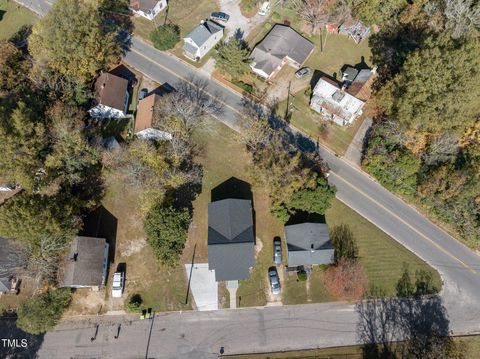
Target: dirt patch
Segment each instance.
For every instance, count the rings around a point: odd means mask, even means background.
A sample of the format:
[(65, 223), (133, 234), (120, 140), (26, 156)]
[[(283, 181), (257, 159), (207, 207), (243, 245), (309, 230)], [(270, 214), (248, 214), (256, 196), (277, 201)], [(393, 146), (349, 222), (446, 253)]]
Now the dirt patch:
[(258, 237), (256, 237), (255, 254), (255, 255), (257, 258), (259, 254), (263, 248), (263, 244), (262, 240)]
[(131, 256), (131, 255), (139, 252), (146, 246), (147, 242), (146, 243), (146, 238), (140, 238), (133, 240), (122, 243), (119, 246), (120, 255), (123, 257), (127, 257)]
[(107, 310), (105, 299), (105, 290), (95, 291), (85, 288), (81, 288), (74, 291), (72, 298), (72, 303), (64, 315), (65, 317), (77, 315), (89, 315), (102, 313)]

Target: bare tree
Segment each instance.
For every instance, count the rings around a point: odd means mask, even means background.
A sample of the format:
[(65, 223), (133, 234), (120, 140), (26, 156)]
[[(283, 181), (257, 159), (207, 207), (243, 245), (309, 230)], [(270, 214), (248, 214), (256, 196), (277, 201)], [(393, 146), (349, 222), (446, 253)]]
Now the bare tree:
[(445, 0), (445, 6), (444, 13), (447, 19), (446, 27), (452, 30), (452, 38), (458, 38), (464, 35), (473, 28), (480, 28), (480, 2), (472, 0)]
[(207, 89), (208, 85), (207, 81), (196, 77), (191, 77), (186, 80), (178, 83), (175, 91), (163, 97), (154, 110), (155, 114), (154, 125), (155, 127), (170, 133), (183, 133), (190, 137), (194, 130), (203, 124), (207, 117), (220, 115), (223, 110), (222, 96), (217, 93), (212, 93)]
[(298, 14), (303, 21), (311, 26), (312, 33), (316, 32), (323, 26), (330, 22), (342, 22), (349, 14), (349, 9), (345, 0), (291, 0), (291, 4), (294, 10), (296, 10)]

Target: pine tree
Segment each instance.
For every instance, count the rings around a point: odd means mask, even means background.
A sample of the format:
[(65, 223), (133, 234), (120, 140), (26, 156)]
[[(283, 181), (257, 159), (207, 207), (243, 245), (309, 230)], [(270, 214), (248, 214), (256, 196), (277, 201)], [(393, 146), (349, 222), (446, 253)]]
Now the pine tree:
[(216, 54), (214, 55), (216, 62), (216, 66), (219, 70), (232, 76), (232, 78), (237, 79), (244, 74), (249, 71), (249, 65), (251, 62), (249, 55), (250, 51), (241, 40), (235, 38), (218, 45)]

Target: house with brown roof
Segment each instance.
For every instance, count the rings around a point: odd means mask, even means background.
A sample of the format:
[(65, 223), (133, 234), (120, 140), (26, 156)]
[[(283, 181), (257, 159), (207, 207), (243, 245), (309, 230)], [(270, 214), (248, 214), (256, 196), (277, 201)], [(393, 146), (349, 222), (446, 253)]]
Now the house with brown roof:
[(137, 136), (142, 139), (157, 139), (170, 140), (172, 139), (172, 135), (166, 132), (153, 128), (154, 110), (160, 98), (160, 96), (156, 94), (152, 94), (140, 100), (137, 106), (137, 112), (135, 118), (134, 132)]
[(123, 118), (127, 116), (128, 103), (129, 99), (128, 86), (128, 80), (107, 72), (103, 72), (98, 78), (95, 84), (95, 99), (96, 105), (88, 111), (90, 115), (94, 119), (115, 118)]
[(107, 273), (109, 245), (105, 238), (86, 237), (78, 236), (72, 240), (67, 254), (64, 259), (59, 271), (59, 281), (61, 287), (80, 288), (89, 288), (97, 290), (105, 285)]
[(254, 49), (251, 54), (252, 62), (250, 66), (253, 72), (262, 77), (268, 80), (273, 79), (278, 72), (287, 64), (297, 69), (303, 65), (314, 50), (314, 44), (302, 36), (289, 26), (276, 24), (265, 37)]
[(133, 13), (141, 16), (149, 20), (153, 20), (160, 12), (166, 8), (167, 4), (167, 0), (130, 0), (130, 6), (129, 6)]

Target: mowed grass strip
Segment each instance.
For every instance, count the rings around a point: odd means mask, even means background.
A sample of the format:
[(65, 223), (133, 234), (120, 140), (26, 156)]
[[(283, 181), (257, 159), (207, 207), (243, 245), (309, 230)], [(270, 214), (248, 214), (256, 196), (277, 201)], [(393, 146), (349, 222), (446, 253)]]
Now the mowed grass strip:
[(24, 26), (27, 25), (33, 25), (39, 18), (31, 11), (26, 8), (19, 5), (12, 0), (0, 0), (0, 40), (8, 40)]
[(414, 280), (415, 271), (421, 269), (426, 270), (432, 274), (433, 283), (437, 289), (441, 290), (441, 278), (437, 271), (374, 225), (356, 212), (338, 200), (334, 200), (331, 207), (326, 213), (326, 220), (330, 228), (336, 225), (347, 224), (353, 232), (358, 244), (359, 254), (359, 261), (364, 266), (370, 285), (374, 285), (383, 289), (389, 297), (396, 294), (396, 284), (403, 272), (403, 267), (404, 263), (408, 265), (412, 276), (412, 280)]

